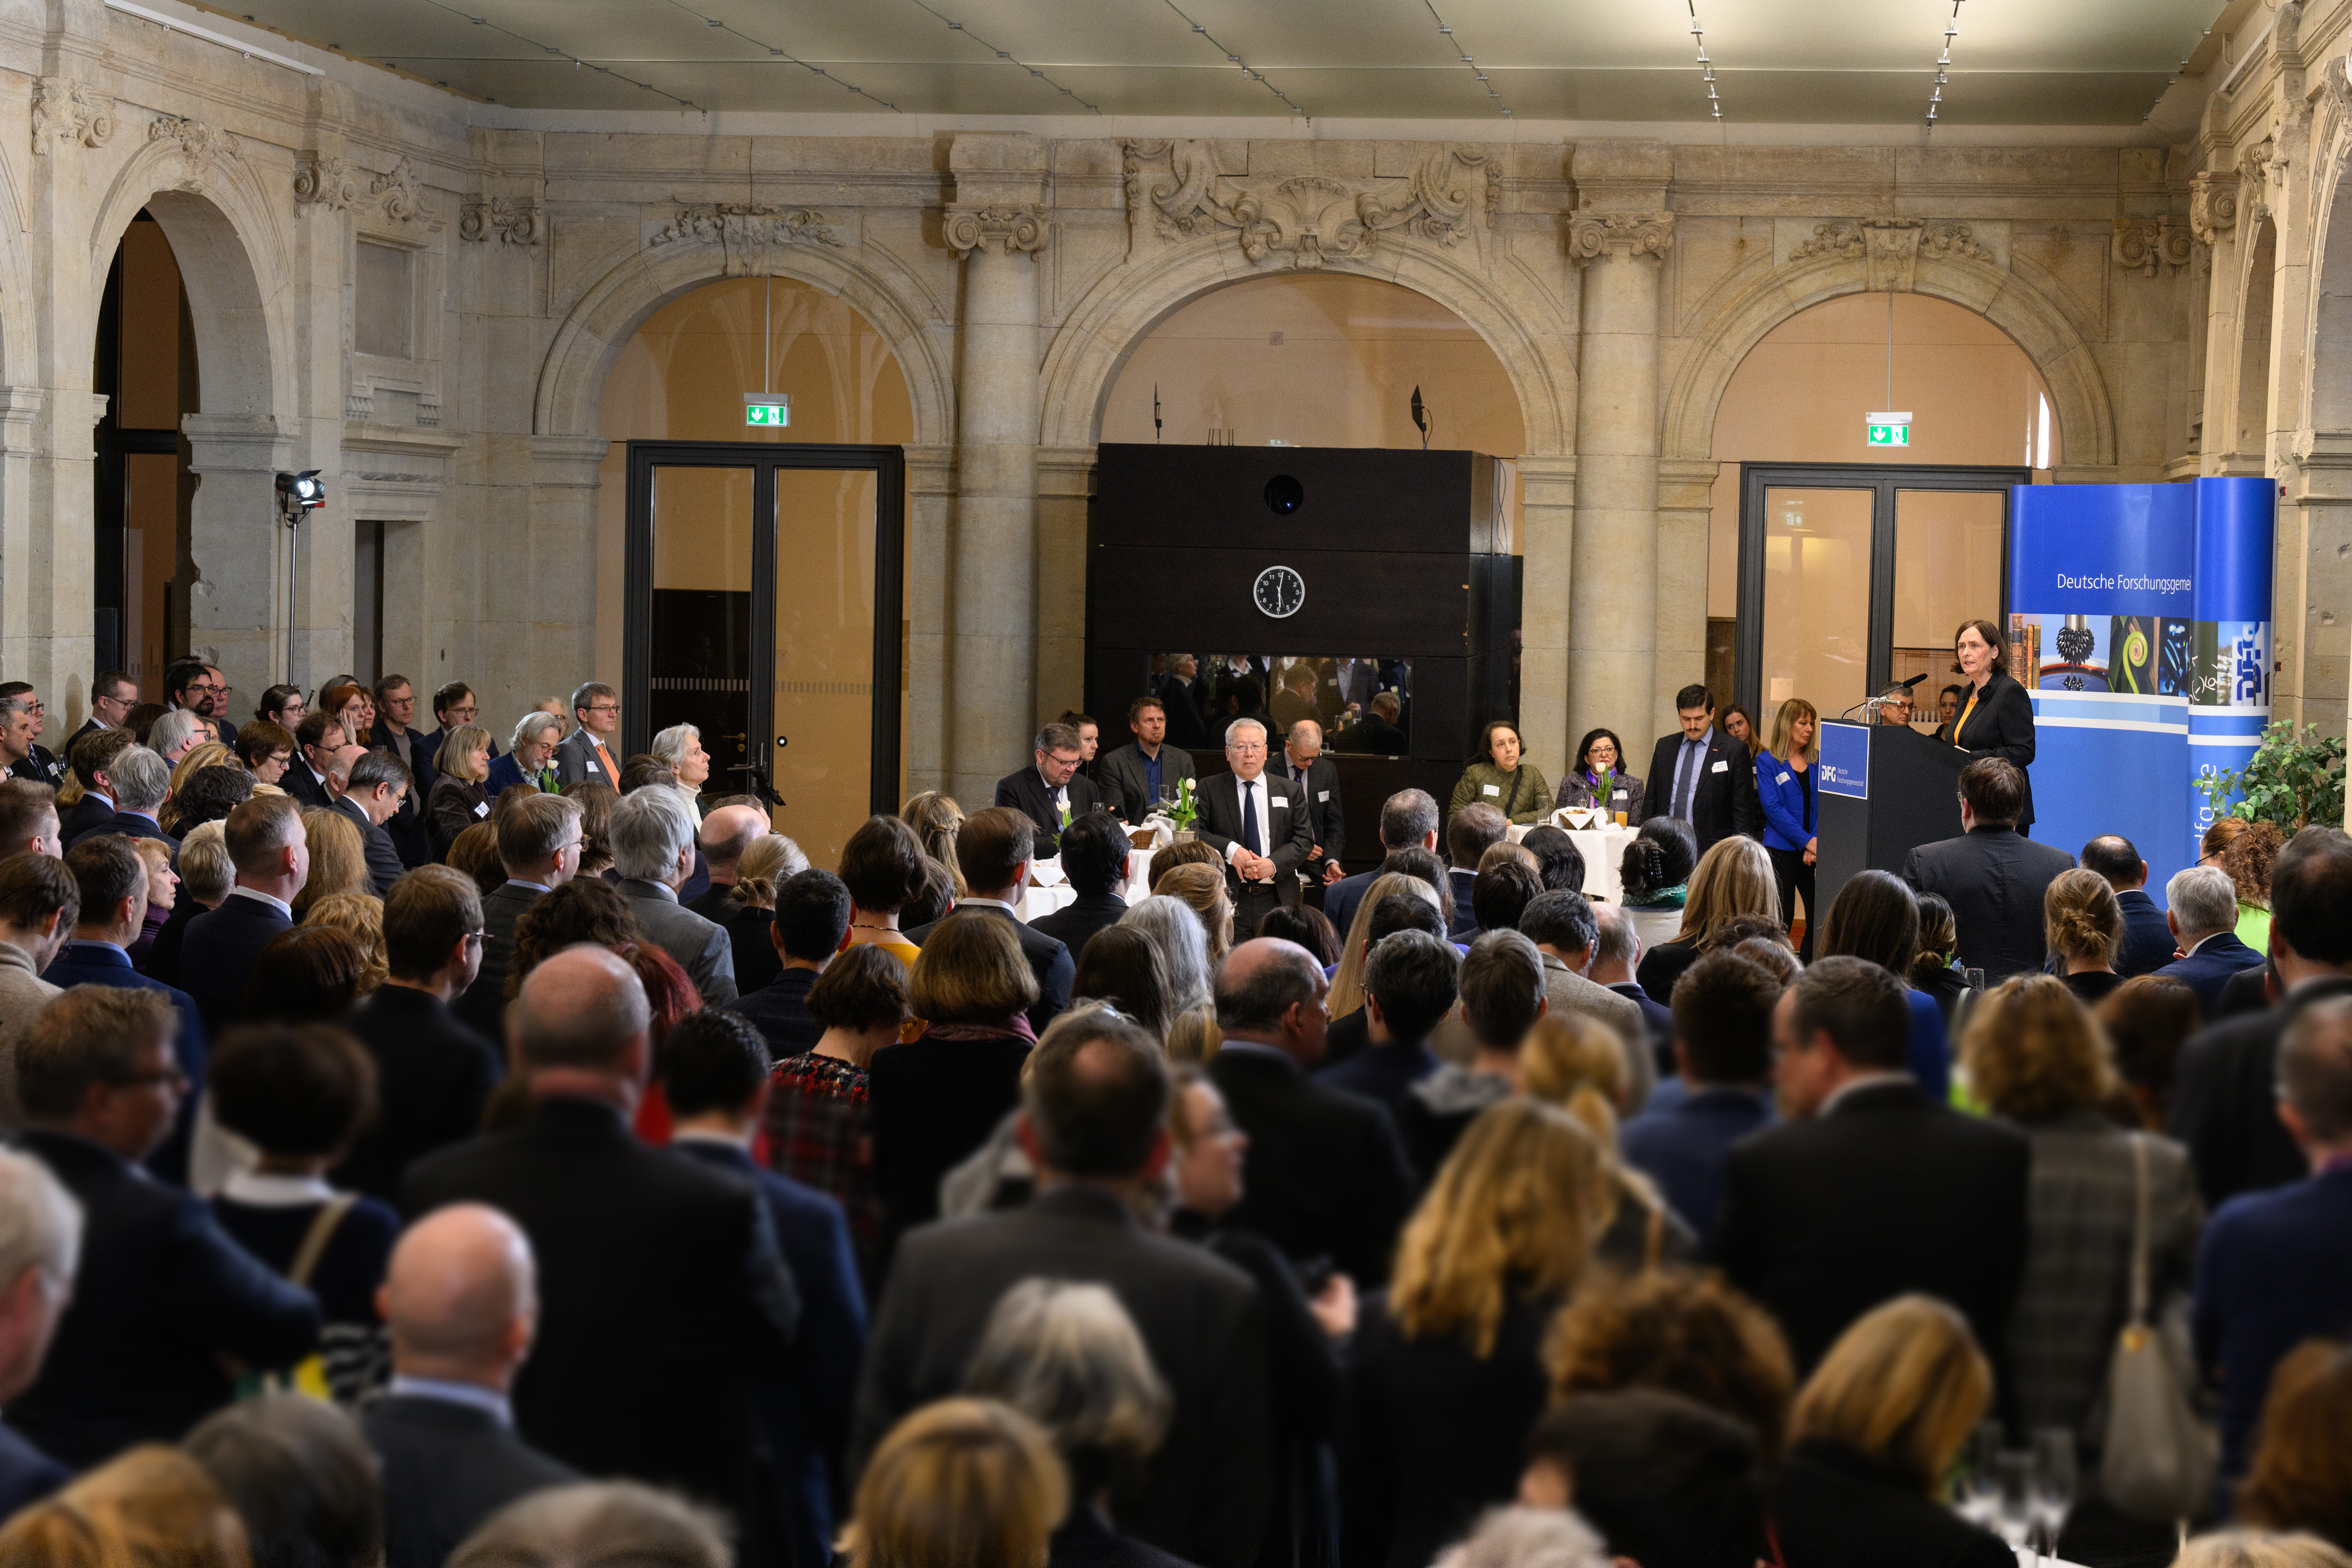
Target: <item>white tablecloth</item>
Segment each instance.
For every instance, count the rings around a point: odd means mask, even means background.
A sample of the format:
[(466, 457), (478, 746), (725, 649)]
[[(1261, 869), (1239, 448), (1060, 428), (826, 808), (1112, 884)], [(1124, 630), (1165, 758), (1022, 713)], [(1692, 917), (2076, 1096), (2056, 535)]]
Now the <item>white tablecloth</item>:
[[(1057, 859), (1041, 859), (1033, 864), (1030, 885), (1024, 886), (1016, 907), (1017, 916), (1025, 924), (1070, 905), (1078, 895), (1066, 879)], [(1150, 893), (1144, 883), (1153, 850), (1137, 849), (1130, 851), (1127, 873), (1117, 892), (1130, 905)]]
[[(1635, 829), (1612, 825), (1586, 829), (1570, 828), (1556, 811), (1551, 824), (1566, 830), (1585, 862), (1584, 892), (1588, 898), (1613, 903), (1622, 902), (1621, 862), (1626, 846), (1637, 836)], [(1513, 825), (1508, 831), (1512, 842), (1522, 841), (1530, 830), (1530, 825)]]

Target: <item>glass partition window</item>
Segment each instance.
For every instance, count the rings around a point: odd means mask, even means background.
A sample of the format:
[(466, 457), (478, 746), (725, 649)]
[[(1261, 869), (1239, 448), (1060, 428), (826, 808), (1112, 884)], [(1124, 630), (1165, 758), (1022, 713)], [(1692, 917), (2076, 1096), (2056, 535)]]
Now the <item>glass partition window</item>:
[(835, 865), (849, 836), (869, 817), (871, 805), (876, 540), (877, 479), (873, 470), (780, 469), (775, 472), (776, 566), (774, 582), (773, 734), (767, 737), (774, 788), (786, 803), (775, 812), (781, 830), (792, 835), (816, 865)]
[(1833, 716), (1867, 696), (1874, 497), (1870, 490), (1769, 486), (1764, 491), (1762, 656), (1758, 725), (1768, 736), (1780, 705), (1792, 697), (1805, 698), (1824, 716)]
[(1222, 748), (1224, 728), (1238, 717), (1255, 718), (1279, 744), (1299, 722), (1314, 723), (1321, 732), (1327, 750), (1383, 756), (1408, 755), (1412, 704), (1412, 661), (1394, 655), (1319, 655), (1175, 652), (1152, 656), (1144, 689), (1160, 701), (1167, 716), (1167, 742), (1192, 750)]
[(648, 735), (685, 722), (695, 725), (712, 764), (706, 794), (742, 793), (747, 787), (751, 659), (753, 470), (749, 468), (663, 465), (653, 469), (651, 505), (653, 552)]
[(1914, 691), (1909, 723), (1928, 733), (1957, 715), (1945, 713), (1944, 689), (1961, 679), (1951, 672), (1951, 645), (1956, 630), (1964, 621), (1987, 615), (2000, 603), (2005, 528), (2003, 497), (1998, 492), (1899, 489), (1895, 493), (1895, 617), (1890, 670), (1893, 681), (1926, 676)]

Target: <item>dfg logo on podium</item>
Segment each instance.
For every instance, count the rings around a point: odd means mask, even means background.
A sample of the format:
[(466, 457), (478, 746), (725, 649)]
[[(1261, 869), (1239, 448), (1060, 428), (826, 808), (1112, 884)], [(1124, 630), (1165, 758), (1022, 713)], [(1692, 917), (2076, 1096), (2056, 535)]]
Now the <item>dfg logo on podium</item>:
[(1869, 729), (1866, 726), (1828, 721), (1821, 726), (1818, 788), (1822, 793), (1865, 800), (1869, 798)]

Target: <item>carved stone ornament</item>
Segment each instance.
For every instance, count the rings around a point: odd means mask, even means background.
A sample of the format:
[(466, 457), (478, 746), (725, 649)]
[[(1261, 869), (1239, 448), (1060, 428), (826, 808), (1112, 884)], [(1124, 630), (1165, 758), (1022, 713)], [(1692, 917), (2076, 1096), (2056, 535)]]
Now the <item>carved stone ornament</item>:
[(1811, 237), (1791, 248), (1790, 259), (1792, 263), (1823, 256), (1859, 257), (1864, 254), (1864, 245), (1859, 225), (1852, 221), (1833, 220), (1814, 225)]
[(1205, 141), (1123, 141), (1122, 158), (1131, 235), (1173, 240), (1233, 231), (1245, 256), (1254, 264), (1282, 256), (1293, 268), (1310, 269), (1370, 255), (1384, 232), (1400, 231), (1449, 247), (1480, 232), (1499, 203), (1501, 170), (1485, 153), (1450, 143), (1426, 152), (1405, 178), (1366, 180), (1307, 174), (1255, 179), (1219, 175)]
[(1993, 250), (1974, 241), (1971, 225), (1938, 220), (1927, 223), (1922, 232), (1918, 248), (1921, 254), (1940, 257), (1995, 263), (1998, 259)]
[(35, 79), (32, 103), (33, 151), (37, 156), (49, 154), (55, 142), (63, 141), (95, 148), (105, 145), (113, 133), (115, 122), (111, 101), (79, 81), (59, 75)]
[(298, 204), (319, 204), (338, 212), (347, 211), (361, 198), (360, 175), (343, 158), (310, 156), (299, 164), (294, 179), (294, 195)]
[(1049, 236), (1050, 210), (1043, 205), (1019, 204), (1012, 205), (950, 208), (942, 223), (945, 245), (961, 259), (975, 250), (1009, 255), (1042, 251)]
[(205, 123), (184, 117), (159, 115), (150, 123), (149, 139), (151, 142), (175, 143), (183, 154), (192, 159), (200, 159), (210, 154), (220, 141), (220, 134)]
[(384, 217), (392, 223), (404, 225), (428, 222), (435, 214), (430, 195), (406, 155), (399, 157), (391, 170), (370, 179), (369, 195), (381, 201)]
[(2192, 179), (2189, 224), (2197, 241), (2211, 247), (2220, 235), (2232, 229), (2237, 222), (2240, 202), (2240, 176), (2233, 172), (2201, 172)]
[(808, 208), (782, 209), (751, 204), (680, 204), (671, 220), (657, 230), (647, 242), (650, 248), (686, 244), (712, 245), (723, 250), (725, 276), (759, 276), (768, 271), (768, 253), (776, 246), (799, 244), (843, 245), (839, 232), (825, 224), (822, 212)]
[(1899, 287), (1909, 288), (1916, 256), (1999, 264), (1997, 252), (1975, 240), (1971, 225), (1956, 221), (1906, 218), (1854, 220), (1832, 220), (1813, 225), (1812, 237), (1792, 247), (1789, 259), (1792, 263), (1821, 257), (1867, 260), (1875, 271), (1883, 270), (1899, 278)]
[(487, 242), (494, 233), (503, 244), (528, 246), (537, 245), (542, 232), (542, 208), (535, 202), (498, 197), (473, 197), (467, 200), (462, 210), (458, 228), (460, 239), (472, 242)]
[(1622, 259), (1662, 260), (1672, 246), (1675, 214), (1670, 212), (1622, 214), (1578, 210), (1570, 215), (1569, 253), (1572, 259), (1584, 263), (1608, 255)]
[(2112, 254), (2116, 264), (2127, 271), (2135, 271), (2153, 278), (2160, 263), (2177, 274), (2191, 261), (2194, 236), (2189, 223), (2168, 214), (2158, 217), (2119, 217), (2114, 221), (2115, 244)]
[(2284, 181), (2285, 161), (2275, 157), (2275, 139), (2266, 138), (2241, 153), (2238, 164), (2245, 206), (2242, 216), (2250, 231), (2257, 230), (2270, 214), (2269, 184), (2272, 180)]

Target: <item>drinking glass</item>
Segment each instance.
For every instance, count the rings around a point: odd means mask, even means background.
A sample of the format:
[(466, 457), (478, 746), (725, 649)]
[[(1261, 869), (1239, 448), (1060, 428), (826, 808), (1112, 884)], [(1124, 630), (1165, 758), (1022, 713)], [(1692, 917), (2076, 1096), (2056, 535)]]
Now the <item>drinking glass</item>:
[(1998, 1420), (1980, 1423), (1971, 1437), (1966, 1464), (1959, 1481), (1956, 1510), (1969, 1521), (1987, 1530), (1992, 1529), (1999, 1508), (1998, 1464), (2003, 1434)]
[(2038, 1428), (2032, 1435), (2034, 1459), (2032, 1513), (2035, 1523), (2041, 1528), (2054, 1556), (2061, 1531), (2077, 1497), (2077, 1452), (2074, 1434), (2067, 1428)]
[(2031, 1450), (2003, 1450), (1999, 1454), (1996, 1466), (1998, 1499), (1992, 1527), (2014, 1552), (2025, 1548), (2033, 1529), (2036, 1458)]

